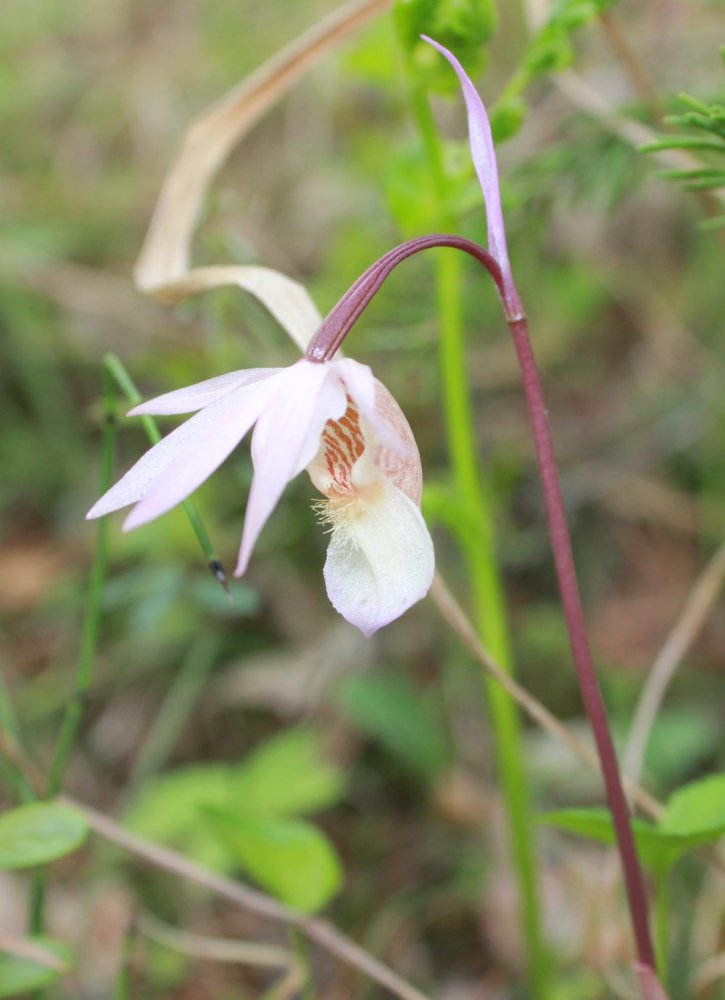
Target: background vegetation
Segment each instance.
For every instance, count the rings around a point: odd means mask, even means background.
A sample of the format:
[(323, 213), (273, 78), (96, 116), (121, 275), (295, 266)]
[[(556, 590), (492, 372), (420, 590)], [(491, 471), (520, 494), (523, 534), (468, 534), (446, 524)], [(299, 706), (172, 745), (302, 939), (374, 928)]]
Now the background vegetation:
[[(151, 838), (311, 912), (325, 905), (332, 923), (439, 1000), (528, 996), (509, 853), (480, 670), (428, 601), (368, 643), (337, 618), (327, 602), (320, 573), (326, 542), (310, 508), (311, 484), (302, 476), (287, 490), (230, 602), (210, 575), (182, 510), (126, 536), (110, 518), (110, 559), (93, 680), (64, 787), (75, 797)], [(722, 293), (721, 191), (724, 66), (717, 47), (723, 4), (698, 0), (558, 4), (531, 3), (502, 3), (490, 41), (470, 46), (481, 92), (495, 110), (511, 255), (543, 371), (594, 649), (613, 723), (623, 746), (645, 676), (722, 538), (725, 509)], [(0, 296), (0, 617), (4, 750), (17, 763), (7, 705), (18, 718), (27, 778), (48, 773), (64, 709), (72, 695), (96, 535), (83, 516), (98, 494), (102, 356), (113, 350), (147, 397), (230, 369), (291, 363), (296, 351), (269, 317), (238, 291), (218, 291), (171, 310), (141, 297), (130, 276), (166, 168), (190, 118), (335, 5), (324, 3), (104, 0), (93, 5), (34, 0), (5, 9), (0, 44), (3, 229)], [(391, 14), (385, 13), (314, 70), (245, 140), (213, 189), (196, 243), (196, 262), (264, 263), (302, 280), (325, 313), (365, 267), (400, 239), (440, 228), (441, 216), (469, 238), (484, 240), (484, 213), (468, 157), (460, 99), (413, 50), (413, 74)], [(52, 981), (47, 997), (249, 998), (298, 995), (238, 950), (226, 962), (168, 928), (211, 938), (284, 947), (306, 973), (305, 1000), (384, 996), (383, 988), (284, 930), (96, 841), (51, 866), (45, 928), (74, 970)], [(584, 728), (556, 588), (514, 354), (493, 291), (467, 263), (460, 273), (476, 436), (491, 495), (514, 654), (521, 683), (575, 730)], [(434, 263), (428, 254), (399, 269), (354, 332), (347, 350), (373, 367), (405, 409), (421, 449), (439, 566), (468, 606), (465, 560), (445, 521), (451, 474), (443, 423)], [(541, 825), (535, 829), (544, 928), (557, 1000), (627, 996), (631, 947), (617, 870), (606, 848)], [(721, 605), (692, 634), (647, 746), (643, 783), (663, 800), (685, 783), (724, 769), (722, 674), (725, 615)], [(723, 873), (690, 855), (669, 877), (669, 974), (673, 997), (715, 997), (724, 974)], [(600, 783), (552, 739), (527, 723), (524, 760), (536, 812), (601, 803)], [(224, 564), (233, 566), (252, 469), (244, 445), (197, 497)], [(413, 109), (416, 86), (432, 87), (434, 115), (445, 138), (446, 200), (436, 199)], [(32, 873), (0, 871), (0, 942), (25, 934)], [(126, 469), (147, 445), (137, 421), (121, 421), (116, 470)], [(640, 149), (648, 141), (695, 159), (677, 164)], [(18, 803), (11, 765), (0, 790), (3, 809)], [(0, 962), (7, 978), (23, 959), (8, 954)]]

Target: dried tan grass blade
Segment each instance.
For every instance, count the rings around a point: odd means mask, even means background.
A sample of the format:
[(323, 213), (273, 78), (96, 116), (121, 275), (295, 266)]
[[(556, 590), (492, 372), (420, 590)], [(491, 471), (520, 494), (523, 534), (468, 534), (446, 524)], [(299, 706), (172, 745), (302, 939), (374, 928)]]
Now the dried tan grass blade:
[(703, 628), (715, 606), (725, 581), (725, 544), (718, 549), (697, 580), (681, 613), (667, 637), (650, 670), (634, 715), (628, 742), (623, 757), (623, 767), (627, 775), (636, 783), (641, 773), (648, 740), (667, 690), (683, 658)]
[[(436, 604), (443, 617), (486, 672), (500, 684), (528, 716), (595, 772), (600, 773), (600, 765), (594, 749), (571, 732), (540, 702), (508, 675), (495, 661), (481, 643), (472, 624), (448, 587), (440, 573), (436, 573), (429, 595)], [(636, 804), (650, 817), (657, 818), (663, 811), (661, 804), (642, 788), (631, 782), (625, 782), (626, 790)]]
[(341, 42), (390, 6), (391, 0), (353, 0), (337, 9), (283, 49), (194, 120), (183, 137), (180, 153), (167, 173), (134, 274), (139, 289), (152, 295), (159, 288), (184, 277), (189, 268), (190, 246), (200, 208), (210, 182), (240, 138), (318, 61)]
[(289, 335), (304, 353), (308, 344), (321, 322), (321, 315), (304, 286), (281, 273), (269, 268), (254, 266), (215, 265), (192, 269), (176, 280), (159, 285), (152, 290), (155, 297), (166, 302), (175, 303), (202, 292), (225, 286), (237, 286), (255, 296)]

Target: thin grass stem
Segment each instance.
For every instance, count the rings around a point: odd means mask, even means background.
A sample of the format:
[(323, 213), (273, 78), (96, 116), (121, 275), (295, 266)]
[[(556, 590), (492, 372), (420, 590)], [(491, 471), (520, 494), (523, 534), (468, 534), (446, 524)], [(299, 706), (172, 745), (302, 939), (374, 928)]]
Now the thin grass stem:
[[(108, 560), (109, 524), (102, 518), (96, 527), (96, 542), (87, 596), (80, 650), (72, 693), (63, 716), (45, 790), (46, 798), (54, 798), (61, 790), (69, 761), (75, 744), (91, 682), (101, 615), (102, 595)], [(113, 460), (115, 440), (117, 430), (116, 415), (117, 398), (114, 383), (104, 366), (102, 373), (104, 409), (101, 454), (100, 489), (103, 493), (110, 487), (113, 473)], [(46, 887), (45, 871), (39, 871), (31, 888), (30, 919), (31, 931), (36, 934), (43, 933)]]

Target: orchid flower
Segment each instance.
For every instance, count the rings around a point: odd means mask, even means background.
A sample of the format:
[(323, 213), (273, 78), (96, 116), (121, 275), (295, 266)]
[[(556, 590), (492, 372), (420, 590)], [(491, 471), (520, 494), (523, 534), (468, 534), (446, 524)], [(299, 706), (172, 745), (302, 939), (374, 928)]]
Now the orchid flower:
[(235, 576), (244, 575), (257, 539), (288, 482), (305, 469), (324, 497), (315, 504), (319, 518), (332, 533), (323, 573), (328, 594), (335, 609), (368, 636), (395, 619), (426, 594), (432, 581), (434, 562), (432, 542), (420, 512), (422, 477), (420, 456), (408, 422), (394, 398), (365, 365), (341, 358), (317, 362), (303, 358), (286, 369), (268, 368), (234, 371), (160, 396), (133, 408), (129, 415), (196, 414), (154, 446), (89, 511), (87, 518), (95, 518), (135, 503), (123, 526), (128, 531), (152, 520), (176, 506), (208, 478), (255, 424), (251, 449), (254, 473)]

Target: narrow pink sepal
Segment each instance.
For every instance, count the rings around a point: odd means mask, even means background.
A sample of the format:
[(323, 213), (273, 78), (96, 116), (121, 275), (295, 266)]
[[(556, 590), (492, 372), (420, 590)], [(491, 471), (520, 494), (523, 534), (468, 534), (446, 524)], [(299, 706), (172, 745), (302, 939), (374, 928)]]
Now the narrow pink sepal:
[(376, 380), (369, 366), (345, 357), (334, 362), (347, 390), (347, 394), (353, 399), (362, 417), (372, 427), (379, 442), (392, 451), (398, 452), (405, 449), (400, 439), (382, 417), (378, 409), (377, 400)]
[(171, 435), (186, 431), (183, 447), (176, 450), (171, 460), (165, 464), (145, 491), (140, 501), (127, 518), (123, 530), (131, 530), (161, 515), (180, 503), (209, 477), (239, 443), (255, 421), (268, 400), (275, 390), (279, 375), (270, 378), (237, 388), (208, 406)]
[(482, 190), (486, 209), (489, 250), (498, 263), (502, 273), (507, 310), (514, 318), (523, 311), (513, 280), (508, 254), (501, 202), (497, 163), (489, 119), (482, 100), (458, 59), (448, 49), (428, 36), (421, 35), (422, 39), (438, 50), (448, 61), (456, 73), (460, 82), (467, 110), (470, 146), (474, 165)]
[(194, 412), (204, 408), (235, 389), (267, 378), (280, 372), (280, 368), (257, 368), (228, 373), (176, 390), (166, 393), (137, 405), (129, 411), (129, 416), (142, 415), (164, 415)]
[(347, 404), (344, 388), (335, 370), (335, 363), (315, 364), (303, 359), (281, 374), (274, 396), (259, 417), (252, 439), (252, 457), (254, 465), (254, 476), (246, 511), (243, 534), (235, 576), (241, 576), (246, 570), (252, 550), (263, 527), (277, 503), (287, 483), (310, 464), (318, 449), (323, 428), (328, 419), (337, 419), (344, 414)]

